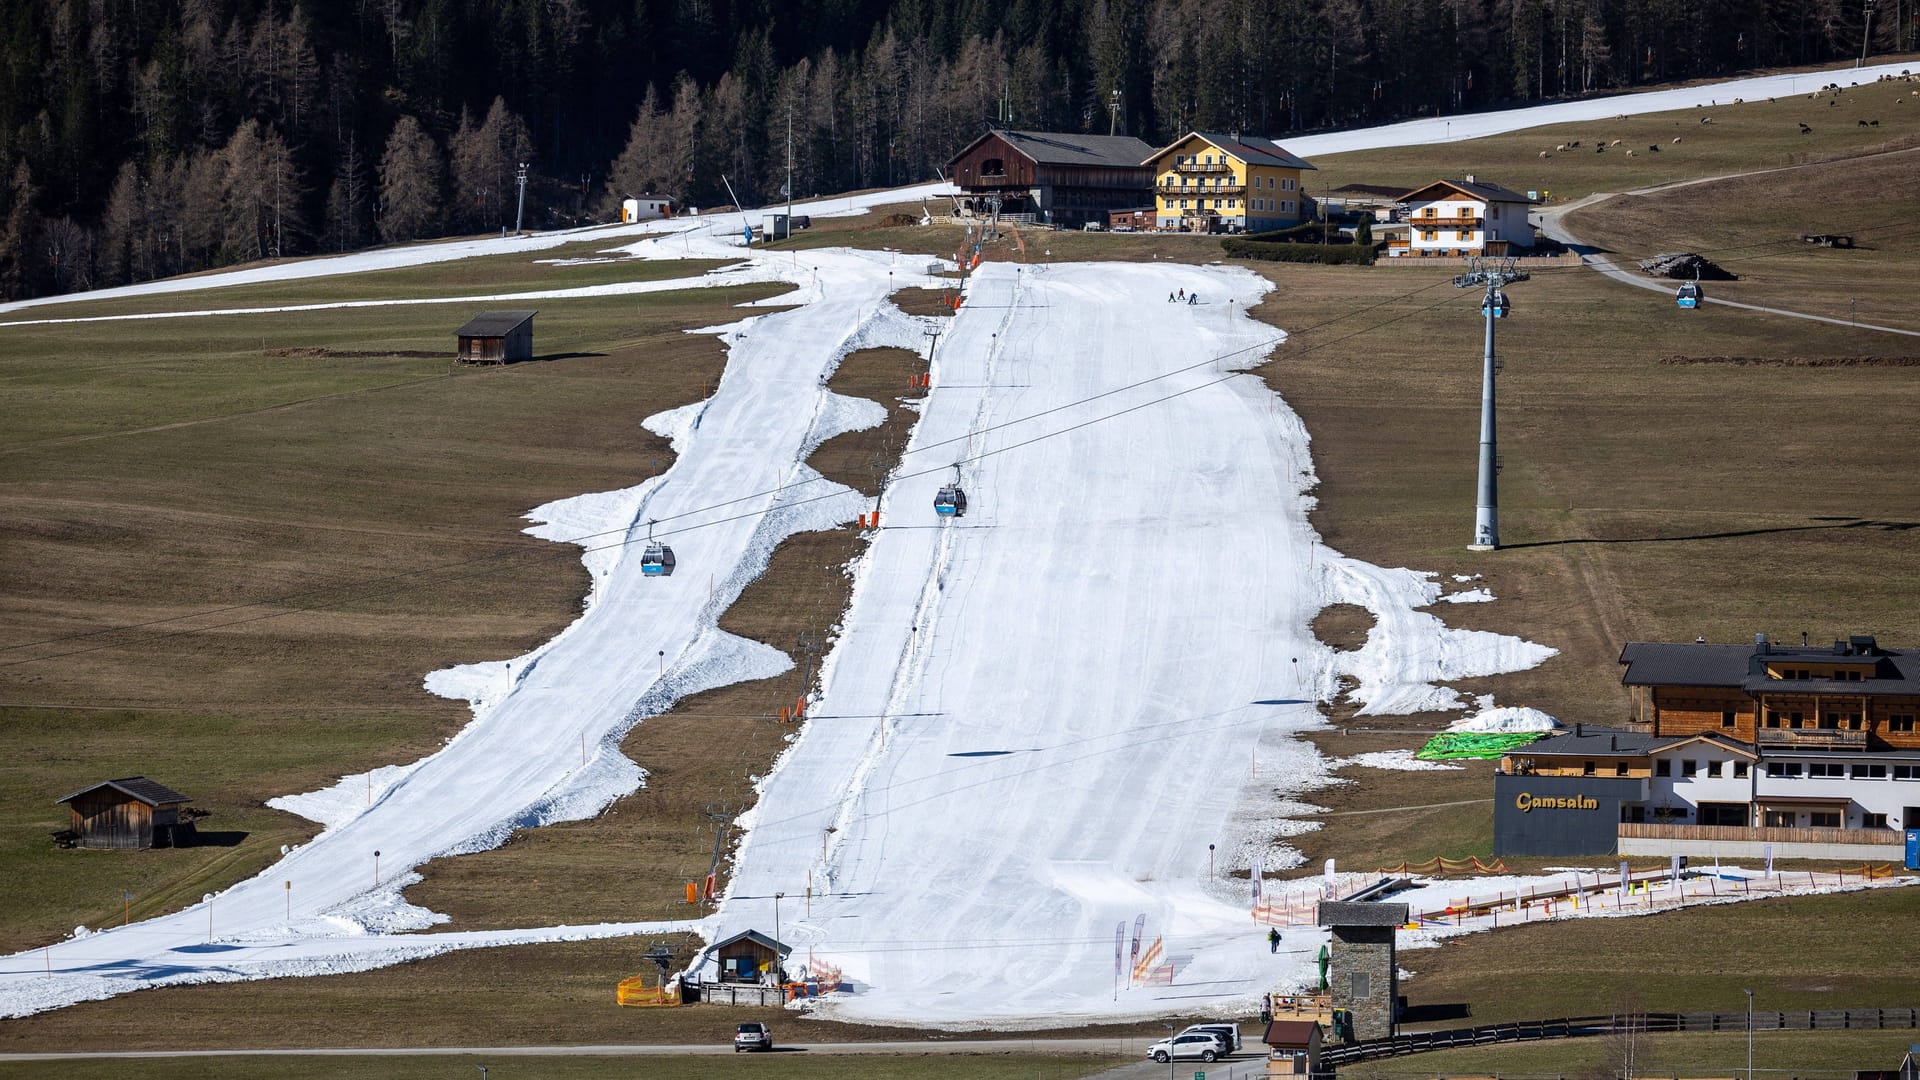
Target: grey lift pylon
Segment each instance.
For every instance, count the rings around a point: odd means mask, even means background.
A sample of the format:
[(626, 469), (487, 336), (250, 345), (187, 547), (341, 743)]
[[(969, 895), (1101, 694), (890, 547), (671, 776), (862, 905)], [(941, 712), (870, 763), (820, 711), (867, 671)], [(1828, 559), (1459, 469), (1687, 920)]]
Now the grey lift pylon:
[(1496, 261), (1474, 257), (1467, 272), (1454, 278), (1454, 286), (1461, 288), (1486, 288), (1482, 306), (1485, 328), (1478, 477), (1474, 537), (1468, 551), (1493, 551), (1499, 548), (1497, 497), (1498, 459), (1495, 416), (1495, 385), (1497, 365), (1495, 354), (1495, 325), (1497, 319), (1506, 317), (1511, 309), (1502, 286), (1527, 279), (1530, 275), (1510, 259)]

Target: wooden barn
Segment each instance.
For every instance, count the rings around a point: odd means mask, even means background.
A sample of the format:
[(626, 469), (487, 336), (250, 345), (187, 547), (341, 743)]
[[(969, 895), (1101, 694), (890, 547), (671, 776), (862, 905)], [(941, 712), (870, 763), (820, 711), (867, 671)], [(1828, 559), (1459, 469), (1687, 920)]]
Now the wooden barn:
[(537, 311), (493, 311), (480, 313), (458, 330), (458, 362), (476, 364), (503, 364), (531, 360), (533, 355), (533, 319)]
[(192, 845), (193, 823), (182, 819), (181, 808), (191, 800), (186, 796), (145, 777), (130, 777), (100, 782), (56, 801), (70, 809), (70, 830), (78, 847), (128, 850)]
[(996, 199), (1001, 216), (1013, 215), (1037, 222), (1076, 228), (1091, 222), (1106, 225), (1110, 211), (1145, 206), (1153, 200), (1153, 174), (1146, 162), (1154, 149), (1134, 137), (1002, 130), (990, 130), (961, 150), (949, 163), (948, 174), (962, 191), (961, 210), (984, 216), (993, 212)]

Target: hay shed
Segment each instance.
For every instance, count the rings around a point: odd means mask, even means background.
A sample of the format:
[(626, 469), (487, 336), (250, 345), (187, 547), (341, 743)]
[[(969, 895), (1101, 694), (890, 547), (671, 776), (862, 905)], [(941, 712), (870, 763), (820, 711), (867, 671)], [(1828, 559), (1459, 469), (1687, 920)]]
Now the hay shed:
[(458, 362), (469, 364), (504, 364), (530, 360), (533, 356), (533, 319), (537, 311), (492, 311), (479, 314), (458, 330)]
[(181, 809), (191, 798), (143, 776), (137, 776), (99, 782), (56, 801), (70, 808), (70, 831), (76, 838), (75, 847), (128, 850), (192, 845), (193, 824), (182, 819)]

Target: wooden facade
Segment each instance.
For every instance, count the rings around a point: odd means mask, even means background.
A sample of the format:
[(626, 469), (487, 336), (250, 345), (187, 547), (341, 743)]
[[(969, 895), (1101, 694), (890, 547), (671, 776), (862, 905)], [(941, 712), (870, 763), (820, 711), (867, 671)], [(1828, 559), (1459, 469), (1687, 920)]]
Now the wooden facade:
[(537, 311), (495, 311), (480, 313), (457, 331), (458, 347), (457, 359), (459, 363), (478, 364), (504, 364), (531, 360), (533, 356), (533, 319)]
[(180, 813), (190, 798), (144, 777), (131, 777), (103, 782), (74, 793), (58, 801), (70, 809), (70, 831), (75, 837), (74, 846), (102, 849), (135, 850), (157, 847), (190, 846), (194, 827)]
[(1013, 131), (994, 129), (973, 140), (948, 163), (948, 176), (963, 193), (960, 203), (964, 212), (983, 215), (993, 212), (996, 202), (1002, 215), (1029, 215), (1036, 221), (1076, 228), (1090, 222), (1106, 225), (1110, 211), (1142, 206), (1151, 201), (1152, 173), (1143, 163), (1153, 148), (1132, 137)]
[(735, 983), (780, 982), (780, 965), (792, 949), (769, 936), (753, 930), (747, 930), (723, 940), (710, 947), (709, 953), (716, 960), (719, 971), (718, 981)]
[(1625, 679), (1630, 693), (1630, 724), (1635, 729), (1658, 735), (1718, 734), (1748, 743), (1858, 750), (1920, 750), (1920, 687), (1906, 671), (1906, 651), (1876, 650), (1876, 655), (1854, 659), (1825, 656), (1800, 648), (1755, 655), (1757, 672), (1737, 679), (1729, 675), (1710, 683), (1703, 673), (1694, 684), (1634, 681), (1631, 671)]

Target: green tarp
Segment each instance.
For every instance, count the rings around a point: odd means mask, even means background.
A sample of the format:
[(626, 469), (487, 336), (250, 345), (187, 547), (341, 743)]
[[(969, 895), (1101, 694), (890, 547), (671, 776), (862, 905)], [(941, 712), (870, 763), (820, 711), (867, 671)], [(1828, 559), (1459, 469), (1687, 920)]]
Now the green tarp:
[(1436, 735), (1414, 755), (1419, 760), (1442, 760), (1464, 758), (1497, 759), (1511, 749), (1531, 743), (1548, 733), (1540, 732), (1516, 733), (1489, 733), (1447, 732)]

